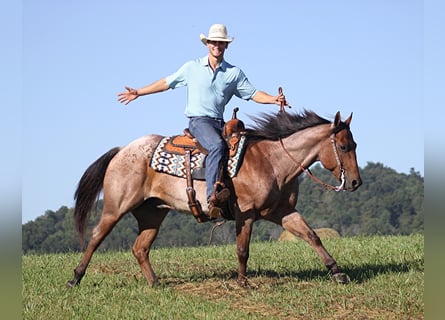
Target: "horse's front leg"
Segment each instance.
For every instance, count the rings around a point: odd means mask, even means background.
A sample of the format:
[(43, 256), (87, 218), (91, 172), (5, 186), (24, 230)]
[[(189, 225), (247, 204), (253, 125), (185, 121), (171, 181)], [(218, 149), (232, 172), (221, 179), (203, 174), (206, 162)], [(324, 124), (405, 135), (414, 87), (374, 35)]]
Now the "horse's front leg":
[(345, 283), (349, 282), (349, 278), (338, 266), (336, 262), (323, 245), (320, 239), (313, 229), (308, 225), (304, 219), (297, 211), (285, 216), (282, 220), (282, 224), (283, 228), (289, 231), (294, 235), (299, 237), (306, 241), (318, 254), (325, 265), (336, 281), (340, 283)]
[(249, 286), (246, 271), (247, 267), (247, 263), (249, 256), (249, 248), (252, 230), (252, 226), (254, 221), (254, 217), (248, 217), (247, 220), (245, 216), (238, 213), (236, 220), (236, 233), (237, 253), (239, 265), (238, 270), (238, 275), (237, 282), (240, 286), (245, 287)]

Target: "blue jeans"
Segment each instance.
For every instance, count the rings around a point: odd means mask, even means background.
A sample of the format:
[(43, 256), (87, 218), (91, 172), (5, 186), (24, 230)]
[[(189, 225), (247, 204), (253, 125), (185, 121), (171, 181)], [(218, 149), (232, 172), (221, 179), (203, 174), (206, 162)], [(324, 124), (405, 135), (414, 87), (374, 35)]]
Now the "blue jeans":
[(210, 198), (214, 185), (217, 180), (219, 171), (219, 167), (224, 155), (226, 144), (221, 135), (222, 129), (224, 125), (224, 120), (206, 117), (189, 117), (189, 131), (208, 152), (205, 163), (206, 168), (205, 175), (207, 188), (206, 190), (207, 200)]

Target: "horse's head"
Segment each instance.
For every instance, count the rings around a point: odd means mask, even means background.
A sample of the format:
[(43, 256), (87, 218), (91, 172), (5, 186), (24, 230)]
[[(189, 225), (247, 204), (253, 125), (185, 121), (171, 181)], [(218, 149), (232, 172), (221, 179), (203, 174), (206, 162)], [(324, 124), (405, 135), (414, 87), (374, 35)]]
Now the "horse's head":
[(352, 113), (343, 123), (341, 120), (340, 112), (337, 112), (334, 120), (331, 126), (331, 133), (328, 139), (323, 144), (322, 149), (319, 154), (319, 160), (326, 169), (330, 170), (337, 179), (342, 182), (342, 190), (352, 191), (356, 190), (362, 183), (356, 157), (356, 144), (350, 130), (350, 125), (352, 117)]

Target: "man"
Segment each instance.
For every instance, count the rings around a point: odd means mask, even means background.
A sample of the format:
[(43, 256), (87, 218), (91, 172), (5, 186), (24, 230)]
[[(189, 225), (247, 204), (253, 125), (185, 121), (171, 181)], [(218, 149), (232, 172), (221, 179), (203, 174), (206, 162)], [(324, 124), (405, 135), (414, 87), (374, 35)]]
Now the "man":
[(206, 180), (207, 188), (206, 193), (208, 202), (209, 216), (213, 218), (220, 217), (220, 208), (230, 195), (230, 191), (224, 187), (218, 191), (218, 186), (222, 185), (217, 181), (219, 169), (225, 146), (221, 133), (224, 123), (223, 113), (227, 104), (233, 95), (245, 100), (252, 100), (258, 103), (279, 105), (283, 102), (288, 105), (282, 92), (276, 96), (272, 96), (265, 92), (256, 89), (249, 81), (241, 69), (228, 63), (224, 59), (224, 53), (233, 39), (228, 37), (226, 25), (221, 24), (214, 24), (209, 28), (208, 36), (200, 35), (201, 42), (208, 47), (208, 55), (202, 58), (187, 62), (174, 73), (140, 89), (125, 87), (126, 91), (118, 94), (118, 101), (126, 105), (140, 96), (161, 92), (187, 85), (187, 99), (185, 114), (189, 119), (189, 131), (208, 152), (206, 159)]

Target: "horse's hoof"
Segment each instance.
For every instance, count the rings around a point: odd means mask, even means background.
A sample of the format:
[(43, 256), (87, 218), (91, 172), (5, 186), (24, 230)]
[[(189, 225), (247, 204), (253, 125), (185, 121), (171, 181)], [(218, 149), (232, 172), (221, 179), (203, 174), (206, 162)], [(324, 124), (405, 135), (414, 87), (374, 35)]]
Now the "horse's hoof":
[(248, 281), (245, 277), (242, 277), (237, 279), (237, 283), (240, 287), (248, 289), (250, 286), (249, 282)]
[(350, 282), (350, 279), (348, 275), (344, 273), (340, 272), (338, 273), (332, 275), (332, 276), (334, 280), (338, 283), (342, 284), (346, 284)]
[(67, 282), (66, 285), (67, 288), (72, 288), (76, 286), (77, 284), (78, 283), (74, 280), (71, 280)]

